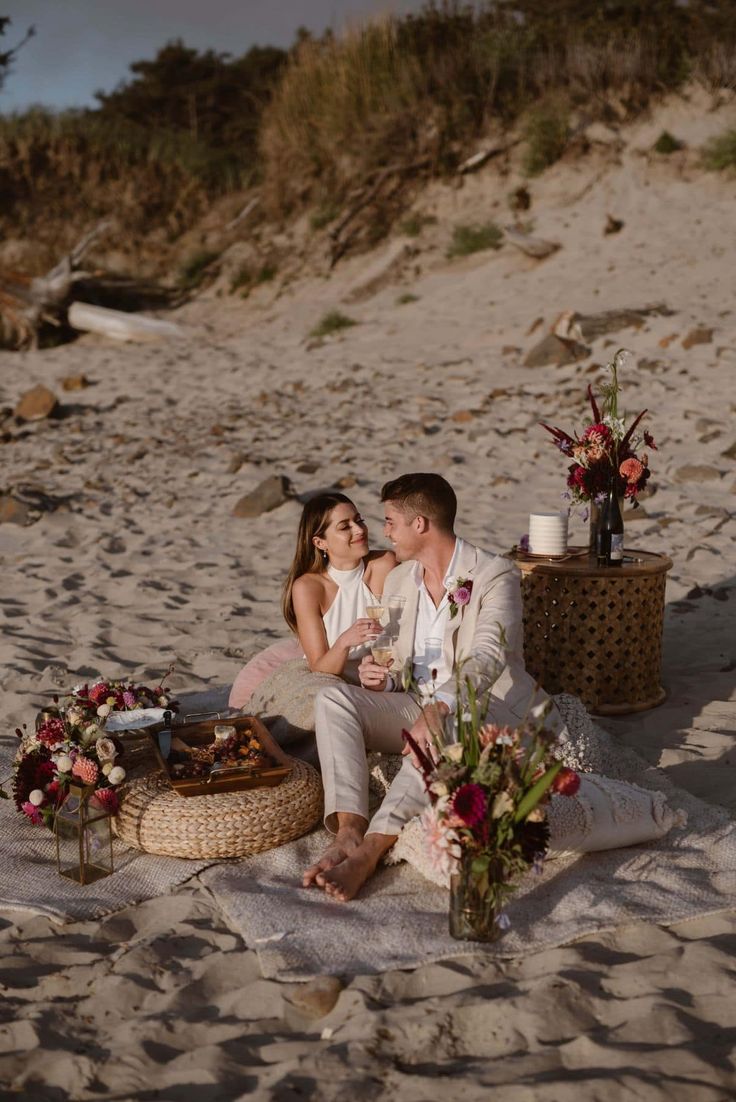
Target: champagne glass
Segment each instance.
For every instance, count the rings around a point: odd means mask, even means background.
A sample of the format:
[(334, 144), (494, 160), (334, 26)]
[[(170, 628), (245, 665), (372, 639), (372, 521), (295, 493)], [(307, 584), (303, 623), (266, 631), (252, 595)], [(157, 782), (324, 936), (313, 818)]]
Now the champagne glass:
[(370, 594), (366, 602), (366, 616), (378, 625), (382, 625), (382, 622), (387, 610), (387, 608), (382, 595)]
[(371, 643), (371, 651), (374, 662), (382, 666), (389, 668), (393, 662), (394, 650), (391, 639), (385, 635), (381, 635)]

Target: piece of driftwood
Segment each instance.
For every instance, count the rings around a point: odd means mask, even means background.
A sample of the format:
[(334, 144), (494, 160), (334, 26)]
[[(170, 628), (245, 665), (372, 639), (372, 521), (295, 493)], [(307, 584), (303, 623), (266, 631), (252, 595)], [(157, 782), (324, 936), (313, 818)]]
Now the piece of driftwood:
[(479, 169), (490, 160), (501, 154), (506, 153), (520, 143), (521, 139), (515, 139), (515, 140), (491, 146), (479, 151), (461, 163), (457, 169), (458, 174), (463, 175), (470, 173)]
[(509, 242), (527, 255), (537, 259), (543, 259), (562, 248), (559, 243), (532, 236), (517, 229), (513, 226), (504, 226), (504, 235)]
[(180, 337), (185, 336), (185, 329), (174, 323), (137, 314), (132, 314), (80, 302), (73, 302), (68, 311), (68, 321), (70, 326), (77, 330), (95, 333), (118, 341), (139, 342)]
[(39, 333), (44, 324), (60, 327), (65, 324), (67, 307), (71, 299), (75, 280), (89, 277), (89, 273), (80, 271), (79, 266), (85, 254), (96, 240), (110, 228), (111, 222), (103, 221), (86, 234), (68, 254), (43, 277), (29, 277), (25, 274), (11, 271), (0, 272), (0, 332), (3, 342), (19, 348), (38, 345)]
[(113, 224), (104, 220), (86, 234), (65, 257), (44, 276), (34, 277), (13, 271), (0, 271), (0, 346), (19, 348), (38, 346), (49, 326), (64, 332), (71, 338), (73, 329), (96, 332), (121, 340), (140, 340), (181, 334), (177, 326), (145, 317), (139, 320), (129, 311), (155, 310), (178, 305), (186, 294), (180, 289), (161, 286), (150, 280), (100, 271), (89, 272), (81, 268), (82, 260), (91, 247)]
[(241, 224), (260, 203), (260, 196), (256, 195), (250, 199), (248, 203), (243, 207), (236, 217), (226, 224), (225, 231), (231, 231)]
[(572, 311), (566, 311), (558, 317), (552, 328), (553, 333), (563, 339), (591, 342), (605, 335), (627, 328), (641, 328), (647, 318), (654, 316), (671, 316), (674, 312), (663, 303), (645, 305), (640, 308), (625, 308), (615, 309), (591, 315), (582, 315)]

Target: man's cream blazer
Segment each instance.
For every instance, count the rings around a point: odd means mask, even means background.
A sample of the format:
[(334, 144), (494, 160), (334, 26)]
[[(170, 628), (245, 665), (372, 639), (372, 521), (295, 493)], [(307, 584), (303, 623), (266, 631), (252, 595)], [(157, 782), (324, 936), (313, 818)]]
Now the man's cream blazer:
[[(520, 573), (511, 560), (504, 556), (491, 554), (463, 540), (454, 578), (473, 581), (469, 604), (458, 608), (457, 614), (449, 620), (444, 638), (444, 659), (449, 669), (463, 662), (462, 674), (471, 676), (479, 692), (492, 691), (490, 718), (499, 723), (516, 724), (529, 715), (538, 716), (550, 699), (538, 689), (524, 666)], [(384, 596), (395, 594), (405, 598), (395, 650), (397, 663), (402, 671), (411, 671), (419, 592), (415, 577), (416, 562), (408, 561), (397, 565), (384, 582)], [(454, 674), (446, 683), (435, 686), (438, 692), (457, 693)]]

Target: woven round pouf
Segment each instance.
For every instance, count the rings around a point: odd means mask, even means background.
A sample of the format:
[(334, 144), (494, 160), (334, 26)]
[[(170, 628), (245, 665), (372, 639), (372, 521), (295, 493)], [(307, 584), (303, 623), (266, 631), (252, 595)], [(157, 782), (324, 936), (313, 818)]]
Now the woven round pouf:
[(239, 792), (183, 797), (175, 793), (161, 771), (131, 781), (123, 790), (121, 808), (115, 822), (116, 833), (120, 839), (135, 848), (160, 855), (187, 858), (222, 858), (245, 857), (278, 846), (302, 836), (321, 819), (323, 804), (321, 780), (316, 770), (305, 762), (294, 760), (290, 775), (277, 786), (255, 788)]

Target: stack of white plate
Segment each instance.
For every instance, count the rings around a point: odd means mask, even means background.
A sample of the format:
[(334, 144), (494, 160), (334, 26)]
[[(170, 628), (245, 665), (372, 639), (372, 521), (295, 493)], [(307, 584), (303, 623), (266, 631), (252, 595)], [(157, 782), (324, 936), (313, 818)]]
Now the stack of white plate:
[(549, 556), (565, 555), (567, 549), (568, 529), (568, 513), (536, 513), (530, 514), (529, 523), (529, 551), (533, 554)]

